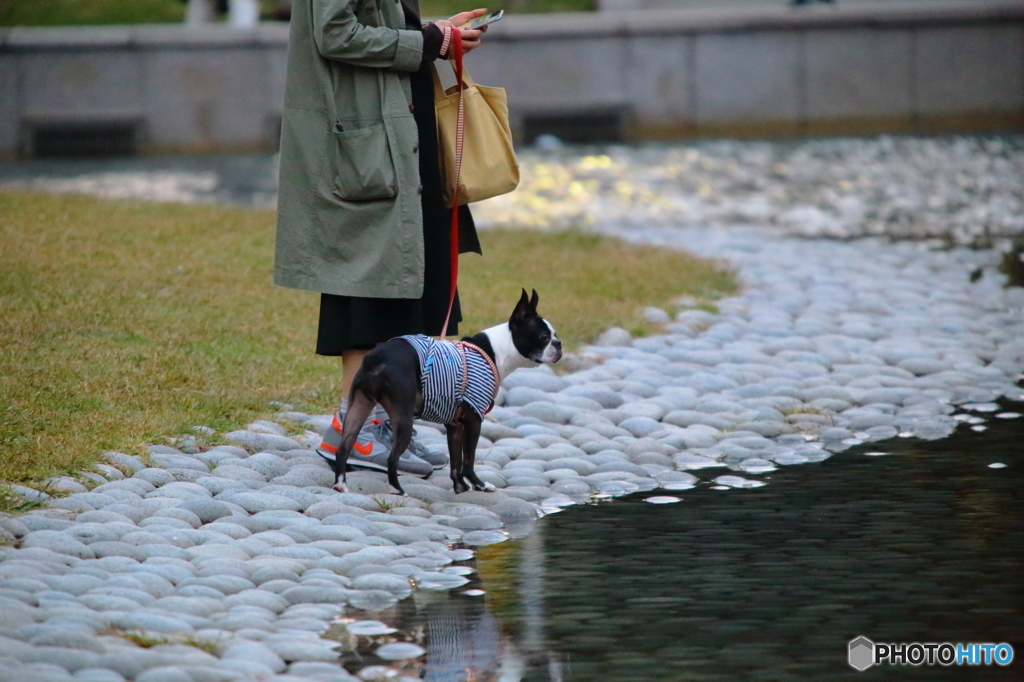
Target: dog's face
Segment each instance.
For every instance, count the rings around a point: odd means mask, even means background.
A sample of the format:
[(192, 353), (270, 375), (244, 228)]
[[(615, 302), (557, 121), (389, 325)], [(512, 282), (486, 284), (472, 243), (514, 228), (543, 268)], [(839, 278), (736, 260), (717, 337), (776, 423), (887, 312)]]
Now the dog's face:
[(538, 295), (536, 291), (532, 290), (532, 299), (523, 289), (521, 297), (509, 320), (509, 326), (513, 342), (520, 355), (536, 363), (554, 363), (562, 358), (561, 342), (556, 338), (554, 327), (537, 313)]

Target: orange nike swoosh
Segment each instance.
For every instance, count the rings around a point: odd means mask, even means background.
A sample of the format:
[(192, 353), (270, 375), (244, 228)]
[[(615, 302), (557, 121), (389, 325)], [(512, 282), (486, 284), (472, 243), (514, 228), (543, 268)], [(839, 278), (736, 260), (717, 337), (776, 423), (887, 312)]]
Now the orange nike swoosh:
[(353, 446), (356, 451), (360, 454), (364, 456), (368, 456), (372, 453), (373, 448), (372, 444), (362, 445), (354, 442)]

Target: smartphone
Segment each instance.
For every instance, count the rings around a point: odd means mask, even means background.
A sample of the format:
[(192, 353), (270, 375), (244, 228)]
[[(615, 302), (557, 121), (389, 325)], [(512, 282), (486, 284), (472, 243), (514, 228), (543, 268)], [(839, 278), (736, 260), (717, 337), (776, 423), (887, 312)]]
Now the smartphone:
[(504, 10), (499, 10), (499, 11), (486, 14), (476, 18), (465, 24), (458, 27), (461, 29), (478, 29), (496, 22), (503, 18)]

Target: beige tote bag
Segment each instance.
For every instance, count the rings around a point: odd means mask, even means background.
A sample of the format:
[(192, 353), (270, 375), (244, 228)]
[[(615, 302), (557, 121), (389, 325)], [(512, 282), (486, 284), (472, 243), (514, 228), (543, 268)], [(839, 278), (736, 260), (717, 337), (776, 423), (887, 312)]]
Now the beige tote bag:
[[(503, 88), (481, 86), (475, 83), (463, 66), (464, 89), (460, 90), (458, 84), (444, 91), (436, 70), (433, 71), (435, 94), (435, 106), (440, 152), (441, 173), (446, 207), (455, 206), (455, 188), (458, 181), (457, 203), (461, 205), (479, 201), (510, 192), (519, 184), (519, 166), (515, 155), (510, 128), (506, 95)], [(462, 107), (463, 132), (462, 149), (458, 149), (459, 141), (460, 103)], [(461, 150), (461, 169), (458, 161)]]

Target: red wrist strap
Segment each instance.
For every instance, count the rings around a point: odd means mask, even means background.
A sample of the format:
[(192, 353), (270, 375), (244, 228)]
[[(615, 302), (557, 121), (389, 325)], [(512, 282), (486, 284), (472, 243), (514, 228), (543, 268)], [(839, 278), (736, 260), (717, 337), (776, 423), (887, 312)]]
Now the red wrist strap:
[(443, 41), (439, 51), (439, 56), (446, 59), (453, 32), (452, 26), (444, 26), (442, 29), (443, 37)]
[(451, 50), (459, 95), (459, 100), (456, 135), (455, 186), (453, 192), (454, 196), (451, 221), (450, 256), (450, 293), (448, 309), (440, 335), (442, 337), (446, 336), (453, 308), (457, 287), (459, 260), (459, 221), (458, 216), (459, 210), (458, 197), (463, 147), (465, 113), (463, 95), (464, 88), (463, 75), (463, 50), (461, 32), (456, 29), (452, 31)]

